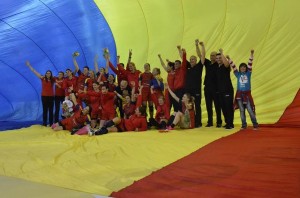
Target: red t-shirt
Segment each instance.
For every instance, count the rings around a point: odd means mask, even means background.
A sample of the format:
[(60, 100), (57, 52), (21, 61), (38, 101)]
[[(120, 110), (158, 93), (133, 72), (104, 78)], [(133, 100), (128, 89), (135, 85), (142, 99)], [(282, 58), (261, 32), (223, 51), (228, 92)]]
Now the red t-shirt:
[(97, 92), (93, 90), (91, 91), (87, 91), (86, 95), (89, 97), (89, 101), (92, 108), (93, 113), (94, 112), (98, 112), (100, 104), (101, 93), (102, 95), (101, 91)]
[(76, 109), (77, 109), (73, 116), (69, 118), (65, 119), (61, 121), (62, 125), (64, 125), (65, 129), (70, 131), (74, 128), (82, 127), (83, 126), (85, 122), (89, 121), (89, 116), (87, 115), (83, 115), (81, 110), (83, 109), (78, 105), (77, 104)]
[(109, 92), (105, 94), (101, 94), (100, 99), (100, 103), (102, 108), (102, 112), (109, 113), (107, 114), (112, 114), (116, 112), (115, 107), (115, 100), (116, 94), (112, 92)]
[(42, 91), (41, 95), (44, 96), (54, 96), (53, 86), (55, 81), (54, 78), (51, 80), (45, 80), (47, 79), (43, 77), (42, 79), (41, 77), (42, 87)]
[[(123, 73), (122, 73), (117, 69), (115, 68), (111, 62), (109, 62), (109, 66), (113, 72), (117, 75), (118, 83), (120, 86), (120, 82), (123, 80), (127, 81), (127, 76)], [(119, 64), (118, 63), (118, 68), (121, 67), (123, 67)]]
[(135, 113), (136, 106), (135, 104), (131, 102), (131, 103), (123, 105), (124, 116), (125, 114), (127, 119), (128, 118)]
[(88, 77), (89, 76), (85, 76), (81, 71), (82, 70), (78, 70), (77, 75), (78, 73), (77, 85), (76, 89), (77, 91), (80, 90), (84, 90), (85, 81)]
[(126, 75), (129, 85), (129, 86), (133, 86), (131, 84), (131, 82), (135, 82), (135, 86), (137, 87), (139, 82), (139, 77), (141, 72), (139, 70), (135, 70), (135, 72), (132, 72), (126, 69), (126, 70), (119, 65), (118, 64), (118, 68), (120, 72), (124, 75)]
[(85, 83), (86, 88), (87, 86), (87, 91), (92, 91), (93, 89), (93, 83), (96, 82), (96, 79), (86, 78)]
[(139, 80), (140, 78), (141, 84), (143, 87), (150, 87), (151, 81), (154, 77), (152, 73), (151, 72), (147, 73), (145, 72), (141, 74)]
[(127, 131), (135, 131), (137, 127), (138, 129), (138, 131), (146, 131), (147, 129), (147, 121), (145, 116), (138, 116), (134, 114), (135, 115), (130, 116), (129, 119), (124, 119), (124, 125)]
[(182, 66), (175, 70), (174, 88), (174, 90), (176, 90), (184, 88), (185, 84), (186, 75), (187, 67), (186, 53), (183, 53), (183, 60), (181, 65)]
[(55, 78), (55, 84), (56, 82), (55, 87), (55, 96), (65, 96), (65, 91), (63, 87), (63, 83), (64, 79), (61, 79)]
[(73, 90), (78, 90), (76, 89), (77, 81), (77, 77), (73, 76), (72, 76), (71, 80), (70, 78), (65, 78), (63, 82), (63, 89), (65, 90), (65, 94), (66, 96), (69, 95), (68, 88), (73, 86)]
[(174, 71), (170, 71), (169, 73), (168, 71), (167, 79), (168, 85), (171, 90), (174, 90), (174, 84), (175, 76), (175, 72)]

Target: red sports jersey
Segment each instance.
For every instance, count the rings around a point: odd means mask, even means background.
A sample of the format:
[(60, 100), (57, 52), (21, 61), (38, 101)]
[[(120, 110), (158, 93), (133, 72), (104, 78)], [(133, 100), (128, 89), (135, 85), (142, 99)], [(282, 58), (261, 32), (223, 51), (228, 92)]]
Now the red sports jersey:
[(42, 91), (41, 95), (44, 96), (54, 96), (53, 86), (54, 84), (54, 80), (53, 78), (50, 82), (50, 80), (46, 80), (46, 78), (41, 78), (42, 86)]
[[(131, 85), (132, 87), (131, 82), (134, 82), (136, 87), (138, 86), (140, 73), (142, 73), (138, 70), (135, 70), (135, 72), (132, 72), (126, 69), (126, 70), (122, 67), (119, 65), (118, 64), (118, 69), (123, 75), (127, 75), (126, 76), (130, 87)], [(138, 91), (137, 89), (136, 91)]]
[(174, 89), (175, 90), (181, 89), (184, 88), (185, 84), (186, 73), (187, 71), (187, 66), (186, 53), (183, 53), (183, 58), (182, 63), (180, 68), (179, 66), (179, 68), (175, 70)]
[(141, 81), (141, 85), (144, 87), (150, 87), (151, 81), (154, 77), (152, 73), (151, 72), (147, 73), (145, 72), (141, 74), (140, 75), (139, 80)]
[(98, 73), (97, 76), (97, 81), (99, 84), (103, 84), (107, 82), (107, 80), (106, 75), (102, 73), (103, 74)]
[(115, 100), (116, 94), (112, 92), (109, 92), (105, 94), (101, 94), (100, 98), (100, 102), (102, 110), (102, 112), (108, 113), (111, 114), (116, 114), (115, 105)]
[(114, 92), (116, 88), (116, 85), (113, 83), (108, 83), (110, 82), (107, 83), (109, 92)]
[(175, 72), (174, 71), (170, 71), (169, 73), (168, 71), (167, 80), (168, 85), (171, 90), (174, 90), (174, 84), (175, 76)]
[(89, 116), (87, 115), (83, 115), (81, 109), (82, 111), (81, 106), (80, 108), (78, 104), (77, 109), (77, 110), (73, 116), (69, 118), (65, 119), (62, 120), (61, 123), (65, 128), (65, 129), (70, 131), (74, 128), (79, 128), (83, 126), (85, 122), (89, 121)]
[(135, 113), (136, 105), (134, 103), (131, 103), (123, 105), (123, 108), (124, 114), (126, 117), (127, 118), (128, 118)]
[(167, 119), (167, 121), (170, 117), (170, 111), (168, 103), (163, 103), (165, 104), (161, 105), (158, 103), (158, 99), (156, 95), (156, 94), (152, 93), (154, 94), (151, 94), (152, 100), (154, 102), (156, 110), (155, 120), (159, 123), (160, 123), (162, 119)]
[(78, 90), (76, 89), (77, 83), (77, 77), (73, 76), (72, 76), (71, 80), (70, 78), (65, 78), (63, 82), (63, 88), (65, 91), (65, 95), (67, 96), (69, 95), (68, 88), (73, 86), (73, 90)]
[(121, 123), (117, 126), (120, 128), (124, 131), (135, 131), (137, 128), (139, 132), (140, 131), (146, 131), (147, 129), (147, 121), (145, 116), (138, 116), (134, 114), (135, 115), (130, 116), (129, 119), (122, 119)]
[(91, 115), (92, 119), (96, 119), (96, 118), (100, 117), (101, 113), (101, 110), (99, 109), (100, 105), (100, 100), (101, 94), (100, 90), (99, 92), (97, 92), (93, 90), (91, 91), (87, 91), (86, 95), (87, 95), (89, 99), (89, 103), (92, 108), (92, 110)]
[(96, 79), (86, 78), (85, 83), (86, 88), (87, 86), (87, 91), (92, 91), (93, 89), (93, 83), (96, 82)]
[[(111, 62), (109, 62), (109, 66), (113, 72), (117, 75), (118, 83), (120, 86), (120, 82), (123, 80), (127, 81), (127, 76), (119, 71), (119, 70), (115, 68)], [(122, 66), (118, 64), (118, 67), (122, 67)]]
[(78, 70), (77, 75), (78, 73), (77, 85), (76, 89), (77, 91), (80, 90), (84, 90), (85, 81), (88, 77), (89, 76), (85, 76), (81, 71), (82, 70)]
[(64, 79), (61, 79), (55, 78), (55, 96), (65, 96), (65, 91), (63, 87), (63, 83)]

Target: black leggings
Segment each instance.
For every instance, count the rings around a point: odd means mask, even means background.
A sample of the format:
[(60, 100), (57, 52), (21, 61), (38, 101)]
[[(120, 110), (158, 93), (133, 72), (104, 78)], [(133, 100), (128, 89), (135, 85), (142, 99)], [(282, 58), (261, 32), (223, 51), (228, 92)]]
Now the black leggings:
[(42, 96), (41, 99), (42, 99), (43, 113), (43, 125), (46, 126), (47, 126), (47, 121), (48, 115), (49, 113), (49, 125), (51, 126), (53, 123), (53, 111), (54, 101), (54, 97), (52, 96)]
[(55, 103), (55, 113), (54, 120), (56, 124), (59, 120), (60, 107), (64, 100), (65, 96), (56, 96), (54, 97)]

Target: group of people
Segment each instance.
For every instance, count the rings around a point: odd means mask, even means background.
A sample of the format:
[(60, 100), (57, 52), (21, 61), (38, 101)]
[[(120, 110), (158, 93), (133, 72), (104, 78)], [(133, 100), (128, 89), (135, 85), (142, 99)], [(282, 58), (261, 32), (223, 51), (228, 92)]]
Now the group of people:
[[(145, 131), (153, 126), (163, 132), (167, 132), (177, 126), (183, 129), (189, 129), (202, 127), (201, 95), (202, 91), (202, 71), (204, 66), (206, 71), (204, 82), (204, 93), (208, 118), (206, 127), (212, 127), (214, 123), (213, 118), (213, 105), (216, 113), (216, 127), (228, 129), (234, 128), (234, 109), (239, 108), (242, 122), (242, 130), (247, 128), (245, 109), (248, 111), (253, 125), (253, 129), (258, 129), (258, 124), (256, 118), (254, 101), (251, 94), (251, 85), (252, 63), (254, 55), (254, 49), (251, 52), (248, 64), (242, 62), (237, 69), (230, 56), (225, 56), (222, 49), (217, 52), (211, 52), (209, 61), (206, 57), (205, 45), (197, 39), (195, 43), (197, 56), (192, 55), (188, 62), (186, 50), (177, 45), (177, 48), (181, 59), (173, 61), (168, 60), (164, 61), (160, 53), (158, 57), (162, 67), (167, 73), (166, 82), (161, 76), (161, 69), (156, 67), (151, 70), (149, 63), (145, 63), (143, 72), (139, 71), (132, 60), (132, 50), (129, 50), (129, 56), (126, 66), (119, 61), (121, 57), (117, 56), (117, 66), (111, 64), (109, 50), (105, 49), (103, 55), (106, 61), (106, 68), (98, 68), (98, 55), (94, 60), (94, 70), (90, 70), (89, 66), (84, 66), (82, 72), (75, 58), (80, 55), (77, 51), (73, 54), (74, 72), (68, 68), (65, 73), (60, 71), (57, 77), (53, 77), (50, 70), (43, 76), (32, 67), (29, 61), (25, 63), (33, 73), (42, 80), (43, 126), (51, 126), (53, 130), (69, 130), (73, 134), (103, 135), (109, 132), (138, 131)], [(237, 89), (235, 97), (230, 75), (232, 69), (237, 79)], [(61, 107), (63, 120), (59, 118)], [(225, 126), (221, 126), (223, 122), (221, 112), (224, 118)], [(115, 75), (108, 73), (109, 67)], [(52, 112), (55, 104), (54, 121)]]

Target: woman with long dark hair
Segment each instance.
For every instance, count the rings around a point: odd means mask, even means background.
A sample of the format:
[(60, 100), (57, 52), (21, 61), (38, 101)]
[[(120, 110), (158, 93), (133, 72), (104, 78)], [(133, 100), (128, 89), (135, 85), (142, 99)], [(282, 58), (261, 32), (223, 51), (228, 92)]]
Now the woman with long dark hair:
[[(47, 70), (44, 76), (43, 76), (32, 67), (29, 61), (26, 61), (26, 64), (29, 68), (37, 77), (41, 79), (42, 84), (42, 88), (41, 97), (43, 109), (43, 126), (47, 126), (47, 124), (50, 126), (53, 124), (53, 113), (54, 99), (54, 95), (53, 86), (55, 82), (55, 81), (50, 70)], [(49, 115), (49, 122), (47, 123), (48, 113)]]

